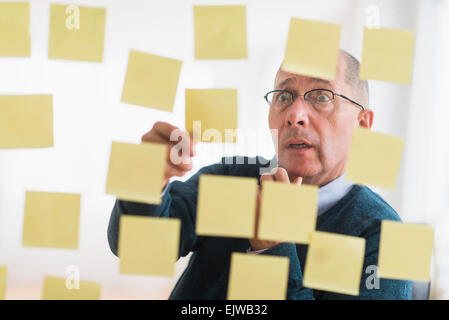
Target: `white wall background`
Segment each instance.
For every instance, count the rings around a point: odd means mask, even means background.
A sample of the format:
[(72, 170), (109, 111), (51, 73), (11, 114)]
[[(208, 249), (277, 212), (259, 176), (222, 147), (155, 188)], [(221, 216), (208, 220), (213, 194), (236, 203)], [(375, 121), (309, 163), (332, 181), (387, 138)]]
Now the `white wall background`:
[[(107, 0), (61, 1), (31, 0), (31, 58), (0, 58), (0, 94), (53, 94), (55, 147), (50, 149), (22, 150), (0, 150), (0, 263), (8, 266), (7, 299), (40, 299), (44, 275), (64, 277), (67, 266), (75, 265), (80, 268), (81, 280), (102, 282), (102, 299), (166, 299), (185, 265), (186, 258), (178, 262), (177, 275), (173, 278), (120, 275), (118, 271), (118, 259), (110, 252), (106, 237), (107, 223), (115, 198), (104, 193), (111, 141), (138, 143), (142, 134), (150, 129), (155, 121), (168, 121), (183, 128), (184, 120), (184, 89), (222, 87), (239, 89), (239, 128), (264, 130), (268, 136), (264, 148), (249, 151), (242, 142), (234, 147), (208, 144), (198, 146), (195, 168), (214, 162), (224, 154), (261, 154), (267, 157), (274, 155), (268, 134), (267, 117), (268, 108), (262, 97), (272, 87), (275, 73), (282, 60), (290, 18), (297, 17), (335, 23), (343, 25), (341, 46), (360, 59), (366, 5), (377, 5), (380, 10), (380, 25), (384, 27), (410, 29), (416, 32), (414, 79), (411, 86), (371, 81), (371, 106), (375, 112), (374, 130), (405, 137), (407, 142), (398, 188), (392, 192), (379, 191), (400, 214), (405, 221), (433, 223), (438, 228), (434, 264), (433, 298), (449, 298), (449, 239), (441, 230), (448, 230), (449, 193), (448, 152), (446, 95), (449, 88), (447, 59), (448, 41), (443, 39), (444, 30), (448, 31), (449, 10), (447, 2), (436, 0), (275, 0), (220, 0)], [(25, 190), (82, 193), (79, 250), (29, 248), (21, 246)], [(107, 8), (106, 28), (103, 63), (60, 61), (47, 59), (50, 3), (69, 3)], [(248, 60), (210, 61), (195, 61), (193, 49), (193, 6), (197, 4), (223, 5), (230, 4), (243, 4), (247, 6)], [(120, 98), (130, 49), (137, 50), (184, 60), (173, 114), (121, 103)]]

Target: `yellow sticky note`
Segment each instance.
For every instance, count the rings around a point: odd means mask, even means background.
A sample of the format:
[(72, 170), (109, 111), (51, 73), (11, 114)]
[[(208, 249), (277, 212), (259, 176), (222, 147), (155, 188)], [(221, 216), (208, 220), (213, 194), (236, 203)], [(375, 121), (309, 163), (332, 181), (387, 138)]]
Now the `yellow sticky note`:
[(174, 59), (144, 53), (135, 51), (130, 51), (128, 65), (122, 94), (121, 101), (127, 103), (171, 112), (173, 108), (181, 69), (182, 61)]
[(106, 193), (116, 195), (118, 199), (155, 204), (161, 204), (161, 194), (162, 190), (167, 152), (167, 146), (163, 144), (151, 143), (133, 144), (112, 142), (106, 189)]
[(179, 219), (136, 216), (126, 215), (121, 217), (120, 224), (120, 232), (118, 254), (120, 258), (120, 273), (126, 274), (150, 275), (155, 276), (173, 276), (175, 264), (179, 255), (179, 243), (180, 239), (181, 223)]
[(365, 245), (365, 239), (356, 237), (324, 232), (316, 231), (311, 233), (310, 241), (306, 259), (303, 283), (305, 287), (351, 295), (358, 295), (362, 272), (364, 259)]
[(99, 283), (87, 281), (79, 281), (79, 285), (74, 281), (69, 278), (62, 278), (46, 276), (44, 280), (43, 290), (42, 295), (42, 300), (99, 300), (101, 293), (101, 284)]
[(60, 5), (52, 4), (50, 12), (50, 26), (49, 49), (48, 57), (52, 59), (79, 60), (79, 61), (102, 62), (103, 58), (104, 37), (105, 25), (106, 9), (102, 8), (85, 7), (74, 5)]
[(404, 140), (401, 138), (376, 132), (371, 131), (365, 128), (357, 127), (354, 131), (352, 137), (346, 168), (346, 179), (359, 184), (368, 184), (387, 189), (394, 189), (396, 185), (398, 173), (400, 166), (404, 144)]
[(53, 138), (53, 110), (52, 95), (0, 95), (0, 149), (7, 148), (37, 148), (52, 147), (54, 143)]
[(29, 10), (29, 2), (0, 2), (0, 57), (29, 57), (30, 55)]
[(7, 273), (7, 267), (5, 266), (0, 265), (0, 300), (4, 300), (6, 295), (6, 291)]
[(282, 69), (288, 72), (320, 78), (332, 80), (335, 78), (337, 67), (341, 26), (329, 23), (293, 18), (292, 17), (290, 24), (286, 49)]
[(414, 32), (405, 30), (381, 28), (377, 29), (364, 28), (364, 38), (361, 64), (359, 73), (361, 79), (369, 79), (394, 82), (408, 84), (411, 82), (414, 50)]
[(318, 187), (309, 185), (301, 185), (289, 184), (278, 182), (264, 182), (262, 186), (262, 194), (258, 235), (258, 239), (286, 242), (291, 242), (307, 244), (309, 241), (309, 235), (316, 227), (318, 192)]
[(289, 258), (285, 257), (249, 254), (234, 252), (231, 257), (231, 263), (228, 288), (227, 297), (228, 300), (285, 300), (287, 292), (289, 265)]
[(255, 221), (257, 189), (257, 179), (253, 178), (210, 175), (201, 175), (199, 180), (198, 206), (197, 210), (196, 233), (200, 235), (251, 238), (254, 236), (255, 226)]
[(246, 12), (246, 6), (194, 6), (194, 21), (195, 43), (195, 59), (245, 59), (248, 57), (247, 50)]
[(382, 223), (378, 263), (378, 276), (381, 278), (386, 278), (404, 280), (410, 280), (428, 282), (430, 281), (431, 267), (431, 261), (434, 238), (434, 229), (430, 226), (384, 220)]
[(79, 220), (80, 214), (80, 194), (58, 193), (41, 192), (27, 191), (26, 193), (22, 243), (23, 246), (60, 248), (73, 249), (78, 249)]
[(185, 115), (186, 127), (187, 131), (193, 134), (195, 120), (198, 130), (202, 133), (201, 142), (236, 142), (236, 130), (238, 125), (237, 118), (237, 89), (186, 89), (185, 94), (186, 111)]

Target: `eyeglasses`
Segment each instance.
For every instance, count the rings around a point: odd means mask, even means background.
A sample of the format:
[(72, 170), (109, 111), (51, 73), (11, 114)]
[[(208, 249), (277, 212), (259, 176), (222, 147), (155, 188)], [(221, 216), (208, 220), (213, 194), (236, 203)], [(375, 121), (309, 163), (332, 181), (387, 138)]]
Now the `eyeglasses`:
[(316, 109), (320, 111), (324, 111), (330, 107), (333, 106), (332, 101), (336, 96), (343, 98), (358, 106), (363, 110), (366, 110), (362, 105), (347, 97), (341, 94), (335, 93), (333, 91), (326, 89), (314, 89), (304, 93), (303, 95), (300, 95), (287, 90), (274, 90), (267, 93), (264, 97), (270, 106), (281, 109), (285, 109), (293, 103), (298, 96), (303, 96), (305, 101), (310, 105)]

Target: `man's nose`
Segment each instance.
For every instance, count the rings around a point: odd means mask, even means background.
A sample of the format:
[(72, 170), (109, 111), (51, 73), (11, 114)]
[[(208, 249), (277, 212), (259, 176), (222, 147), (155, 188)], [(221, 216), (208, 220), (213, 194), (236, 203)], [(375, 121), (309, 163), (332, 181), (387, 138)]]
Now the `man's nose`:
[(309, 124), (309, 114), (310, 108), (306, 101), (300, 95), (294, 102), (287, 110), (286, 121), (286, 126), (296, 127), (300, 126), (305, 127)]

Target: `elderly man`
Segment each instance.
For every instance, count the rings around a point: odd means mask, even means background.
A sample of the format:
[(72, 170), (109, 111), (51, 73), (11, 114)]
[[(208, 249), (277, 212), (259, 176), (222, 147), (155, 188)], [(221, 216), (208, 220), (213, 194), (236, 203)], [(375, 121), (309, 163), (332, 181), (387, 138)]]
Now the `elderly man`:
[[(336, 79), (332, 81), (294, 74), (279, 70), (275, 80), (275, 90), (268, 92), (265, 98), (270, 105), (268, 120), (270, 129), (277, 130), (277, 159), (278, 167), (269, 173), (261, 174), (261, 161), (245, 158), (244, 165), (234, 157), (232, 162), (224, 158), (221, 163), (205, 167), (185, 182), (174, 181), (165, 186), (161, 206), (151, 205), (117, 200), (113, 209), (108, 230), (108, 239), (112, 251), (116, 254), (119, 229), (119, 219), (122, 214), (179, 218), (182, 224), (179, 256), (186, 256), (189, 252), (193, 254), (186, 269), (170, 295), (170, 299), (226, 299), (231, 252), (244, 252), (252, 254), (285, 256), (290, 259), (287, 299), (411, 299), (411, 282), (376, 278), (375, 273), (378, 257), (381, 219), (400, 220), (396, 212), (378, 195), (365, 186), (353, 185), (343, 178), (352, 132), (356, 126), (371, 128), (373, 120), (373, 111), (368, 109), (368, 84), (358, 78), (359, 62), (345, 51), (340, 51)], [(200, 174), (213, 174), (259, 178), (261, 188), (264, 181), (272, 180), (287, 183), (301, 183), (319, 186), (317, 230), (366, 238), (366, 246), (359, 297), (310, 289), (301, 285), (307, 252), (307, 246), (252, 239), (205, 237), (195, 235), (196, 210), (198, 193), (198, 182)], [(150, 142), (165, 143), (174, 148), (177, 142), (169, 139), (171, 132), (177, 128), (167, 123), (158, 122), (141, 140)], [(191, 169), (191, 165), (186, 162), (176, 165), (167, 157), (164, 186), (172, 176), (181, 176)], [(184, 143), (190, 146), (190, 157), (194, 156), (194, 148), (189, 139), (184, 139)]]

